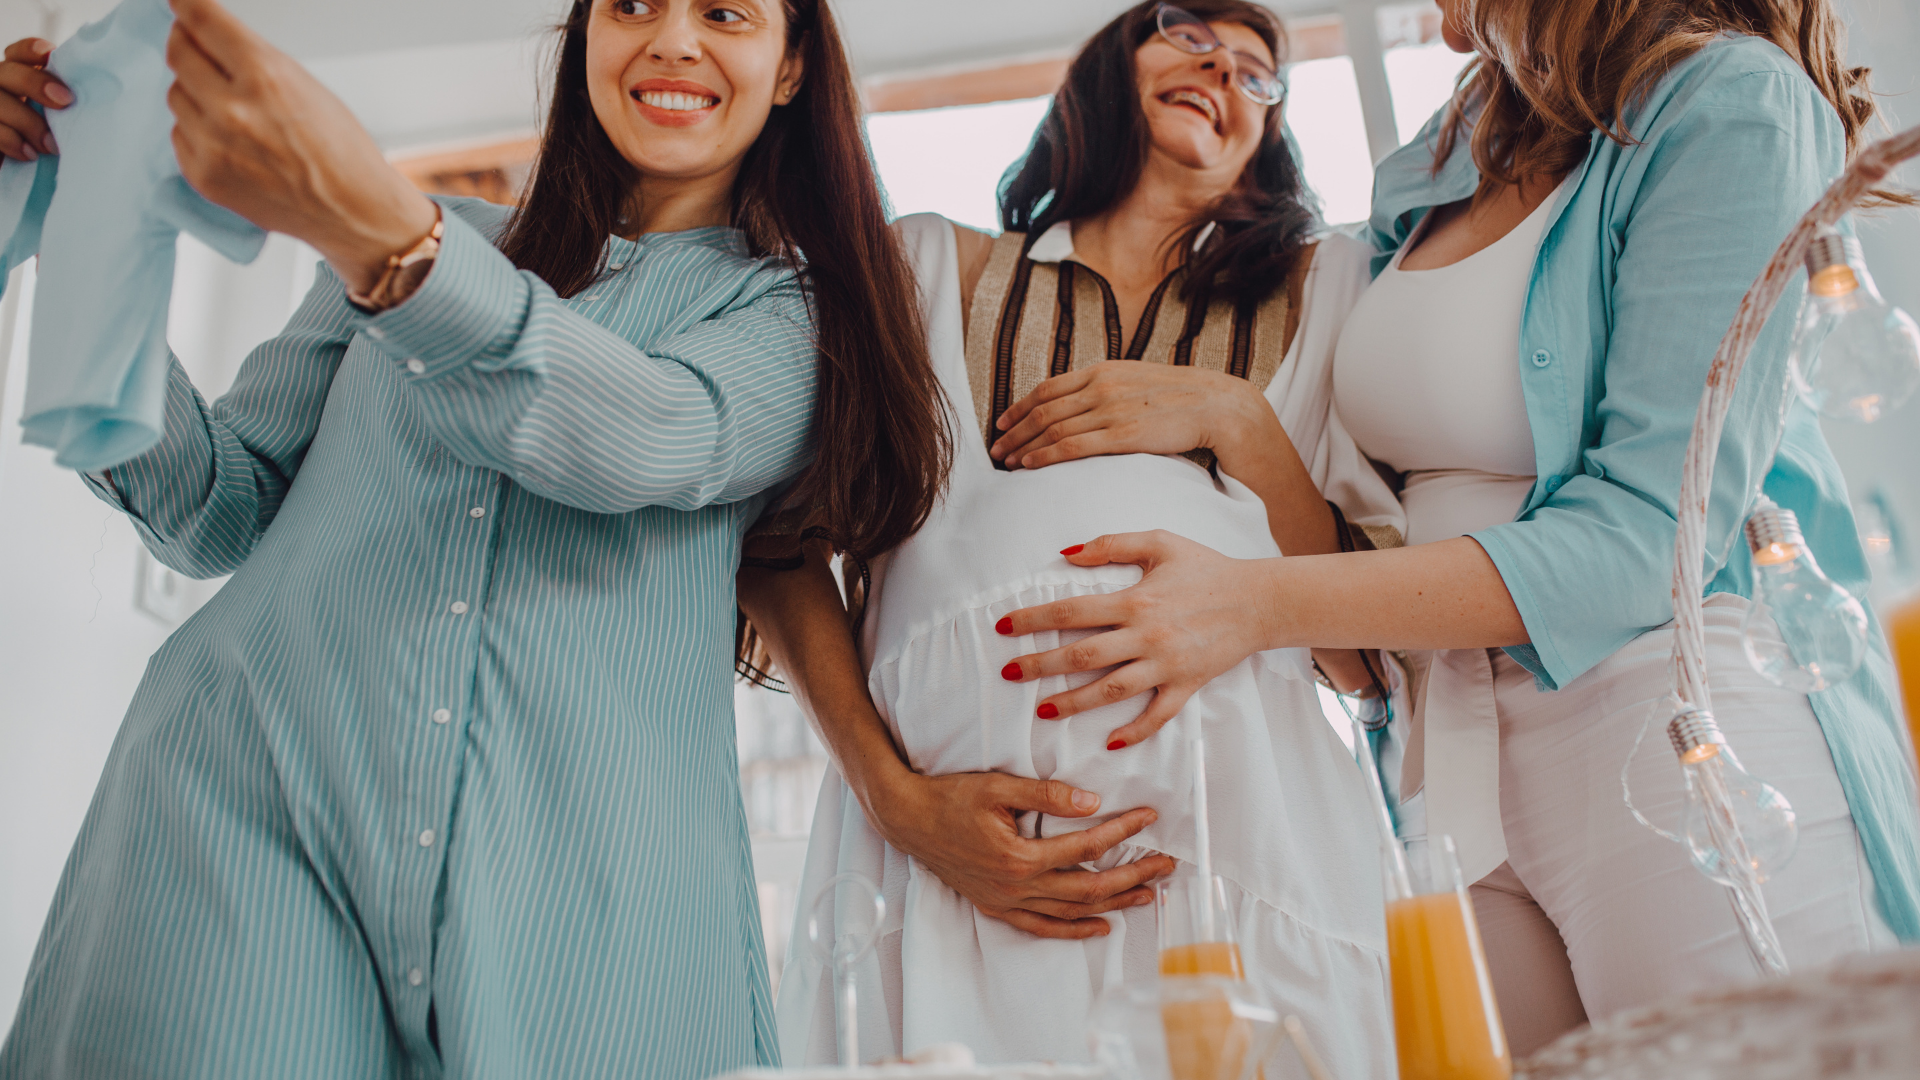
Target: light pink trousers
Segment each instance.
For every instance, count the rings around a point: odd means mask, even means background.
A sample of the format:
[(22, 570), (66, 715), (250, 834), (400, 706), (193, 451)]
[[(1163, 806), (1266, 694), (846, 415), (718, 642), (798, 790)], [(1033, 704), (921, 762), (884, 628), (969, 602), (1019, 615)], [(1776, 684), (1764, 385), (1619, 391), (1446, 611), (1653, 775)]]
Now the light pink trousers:
[[(1622, 802), (1619, 774), (1650, 707), (1667, 693), (1672, 629), (1649, 631), (1558, 692), (1539, 692), (1531, 674), (1496, 649), (1493, 666), (1500, 731), (1500, 804), (1509, 860), (1471, 888), (1509, 1041), (1517, 1058), (1583, 1022), (1679, 993), (1754, 979), (1758, 975), (1724, 892), (1691, 866), (1686, 851), (1636, 823)], [(1770, 684), (1750, 667), (1741, 649), (1739, 625), (1746, 601), (1715, 596), (1706, 609), (1714, 713), (1745, 768), (1783, 792), (1798, 813), (1798, 853), (1764, 888), (1789, 963), (1796, 969), (1811, 969), (1849, 953), (1897, 947), (1878, 909), (1872, 879), (1824, 737), (1807, 697)], [(1659, 717), (1635, 755), (1630, 777), (1636, 803), (1649, 820), (1678, 833), (1686, 799), (1683, 779)]]

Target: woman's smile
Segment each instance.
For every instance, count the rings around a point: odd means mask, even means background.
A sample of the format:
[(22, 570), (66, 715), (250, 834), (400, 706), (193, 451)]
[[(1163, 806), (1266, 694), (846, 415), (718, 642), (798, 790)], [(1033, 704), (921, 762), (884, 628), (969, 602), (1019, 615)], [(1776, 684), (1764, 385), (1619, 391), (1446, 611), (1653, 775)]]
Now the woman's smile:
[(629, 88), (629, 96), (636, 104), (643, 119), (658, 126), (685, 127), (696, 125), (715, 113), (721, 103), (721, 95), (693, 81), (655, 78), (642, 81)]
[(1202, 116), (1215, 131), (1219, 130), (1221, 110), (1211, 95), (1198, 87), (1184, 86), (1163, 93), (1158, 100), (1171, 106), (1184, 106), (1190, 108)]

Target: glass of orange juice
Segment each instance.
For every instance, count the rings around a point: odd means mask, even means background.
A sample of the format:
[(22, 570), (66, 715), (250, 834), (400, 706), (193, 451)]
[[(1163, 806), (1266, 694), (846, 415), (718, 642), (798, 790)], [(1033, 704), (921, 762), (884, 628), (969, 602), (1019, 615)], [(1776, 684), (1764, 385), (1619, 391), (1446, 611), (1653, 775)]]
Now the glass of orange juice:
[[(1161, 975), (1166, 978), (1211, 977), (1244, 984), (1246, 976), (1220, 877), (1203, 874), (1191, 863), (1181, 863), (1174, 873), (1155, 885)], [(1257, 1071), (1258, 1058), (1253, 1053), (1253, 1034), (1221, 993), (1201, 991), (1165, 1000), (1161, 1007), (1167, 1057), (1173, 1080), (1241, 1080)]]
[(1109, 1080), (1258, 1080), (1260, 1064), (1279, 1052), (1284, 1035), (1283, 1019), (1261, 990), (1248, 981), (1216, 976), (1180, 975), (1123, 982), (1103, 992), (1089, 1019), (1088, 1036), (1094, 1059), (1106, 1069)]
[(1156, 882), (1155, 893), (1161, 975), (1216, 975), (1236, 979), (1246, 978), (1233, 930), (1231, 913), (1226, 905), (1224, 882), (1217, 876), (1204, 877), (1191, 863), (1181, 863), (1173, 874)]
[(1913, 593), (1895, 604), (1887, 623), (1890, 642), (1897, 670), (1913, 747), (1920, 747), (1920, 593)]
[(1509, 1080), (1511, 1063), (1471, 903), (1450, 837), (1442, 836), (1436, 841), (1393, 841), (1386, 849), (1387, 931), (1400, 1080)]

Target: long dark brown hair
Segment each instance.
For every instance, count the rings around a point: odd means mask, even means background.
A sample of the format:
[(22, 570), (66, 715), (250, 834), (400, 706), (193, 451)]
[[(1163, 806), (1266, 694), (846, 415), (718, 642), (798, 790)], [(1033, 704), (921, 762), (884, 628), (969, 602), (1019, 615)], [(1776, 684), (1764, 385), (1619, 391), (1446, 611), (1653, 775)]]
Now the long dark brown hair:
[(1524, 179), (1562, 175), (1584, 160), (1594, 130), (1623, 145), (1632, 143), (1627, 116), (1670, 70), (1728, 30), (1769, 40), (1799, 64), (1840, 117), (1851, 159), (1876, 111), (1866, 68), (1845, 65), (1845, 28), (1829, 0), (1470, 0), (1460, 29), (1482, 53), (1463, 72), (1435, 149), (1436, 171), (1465, 137), (1482, 177), (1481, 196)]
[[(742, 164), (735, 187), (733, 217), (755, 254), (776, 257), (792, 266), (806, 286), (819, 353), (811, 463), (793, 484), (784, 503), (843, 551), (869, 558), (896, 546), (920, 528), (943, 489), (951, 456), (951, 432), (928, 353), (912, 269), (890, 228), (864, 141), (860, 102), (833, 16), (824, 0), (782, 0), (787, 22), (787, 46), (801, 55), (803, 82), (791, 103), (775, 107)], [(600, 273), (606, 240), (629, 207), (637, 170), (616, 150), (593, 112), (586, 75), (587, 33), (595, 0), (576, 0), (560, 32), (551, 105), (527, 196), (511, 218), (500, 246), (515, 265), (538, 274), (562, 296), (575, 295)]]
[[(1098, 215), (1115, 205), (1136, 186), (1148, 151), (1149, 130), (1140, 102), (1133, 55), (1157, 30), (1158, 0), (1148, 0), (1126, 11), (1092, 36), (1073, 61), (1026, 156), (1003, 186), (1000, 201), (1003, 228), (1036, 238), (1056, 222)], [(1177, 240), (1185, 251), (1209, 221), (1217, 226), (1203, 250), (1191, 257), (1182, 291), (1188, 301), (1216, 295), (1241, 303), (1261, 301), (1278, 289), (1315, 228), (1317, 217), (1282, 128), (1280, 107), (1267, 109), (1263, 139), (1236, 188), (1201, 215)], [(1184, 0), (1178, 6), (1207, 22), (1234, 22), (1254, 30), (1268, 46), (1278, 67), (1286, 58), (1286, 36), (1276, 16), (1265, 7), (1242, 0)]]

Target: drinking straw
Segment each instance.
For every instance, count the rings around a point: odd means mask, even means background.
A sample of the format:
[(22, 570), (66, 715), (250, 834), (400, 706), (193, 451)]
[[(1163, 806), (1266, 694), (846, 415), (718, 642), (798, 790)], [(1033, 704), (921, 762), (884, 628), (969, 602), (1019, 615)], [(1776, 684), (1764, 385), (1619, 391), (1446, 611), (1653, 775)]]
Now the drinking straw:
[(1193, 772), (1192, 791), (1196, 849), (1196, 864), (1200, 879), (1200, 937), (1202, 941), (1215, 941), (1214, 913), (1212, 908), (1213, 892), (1213, 878), (1210, 847), (1210, 832), (1206, 769), (1206, 751), (1199, 710), (1190, 714), (1190, 755)]

